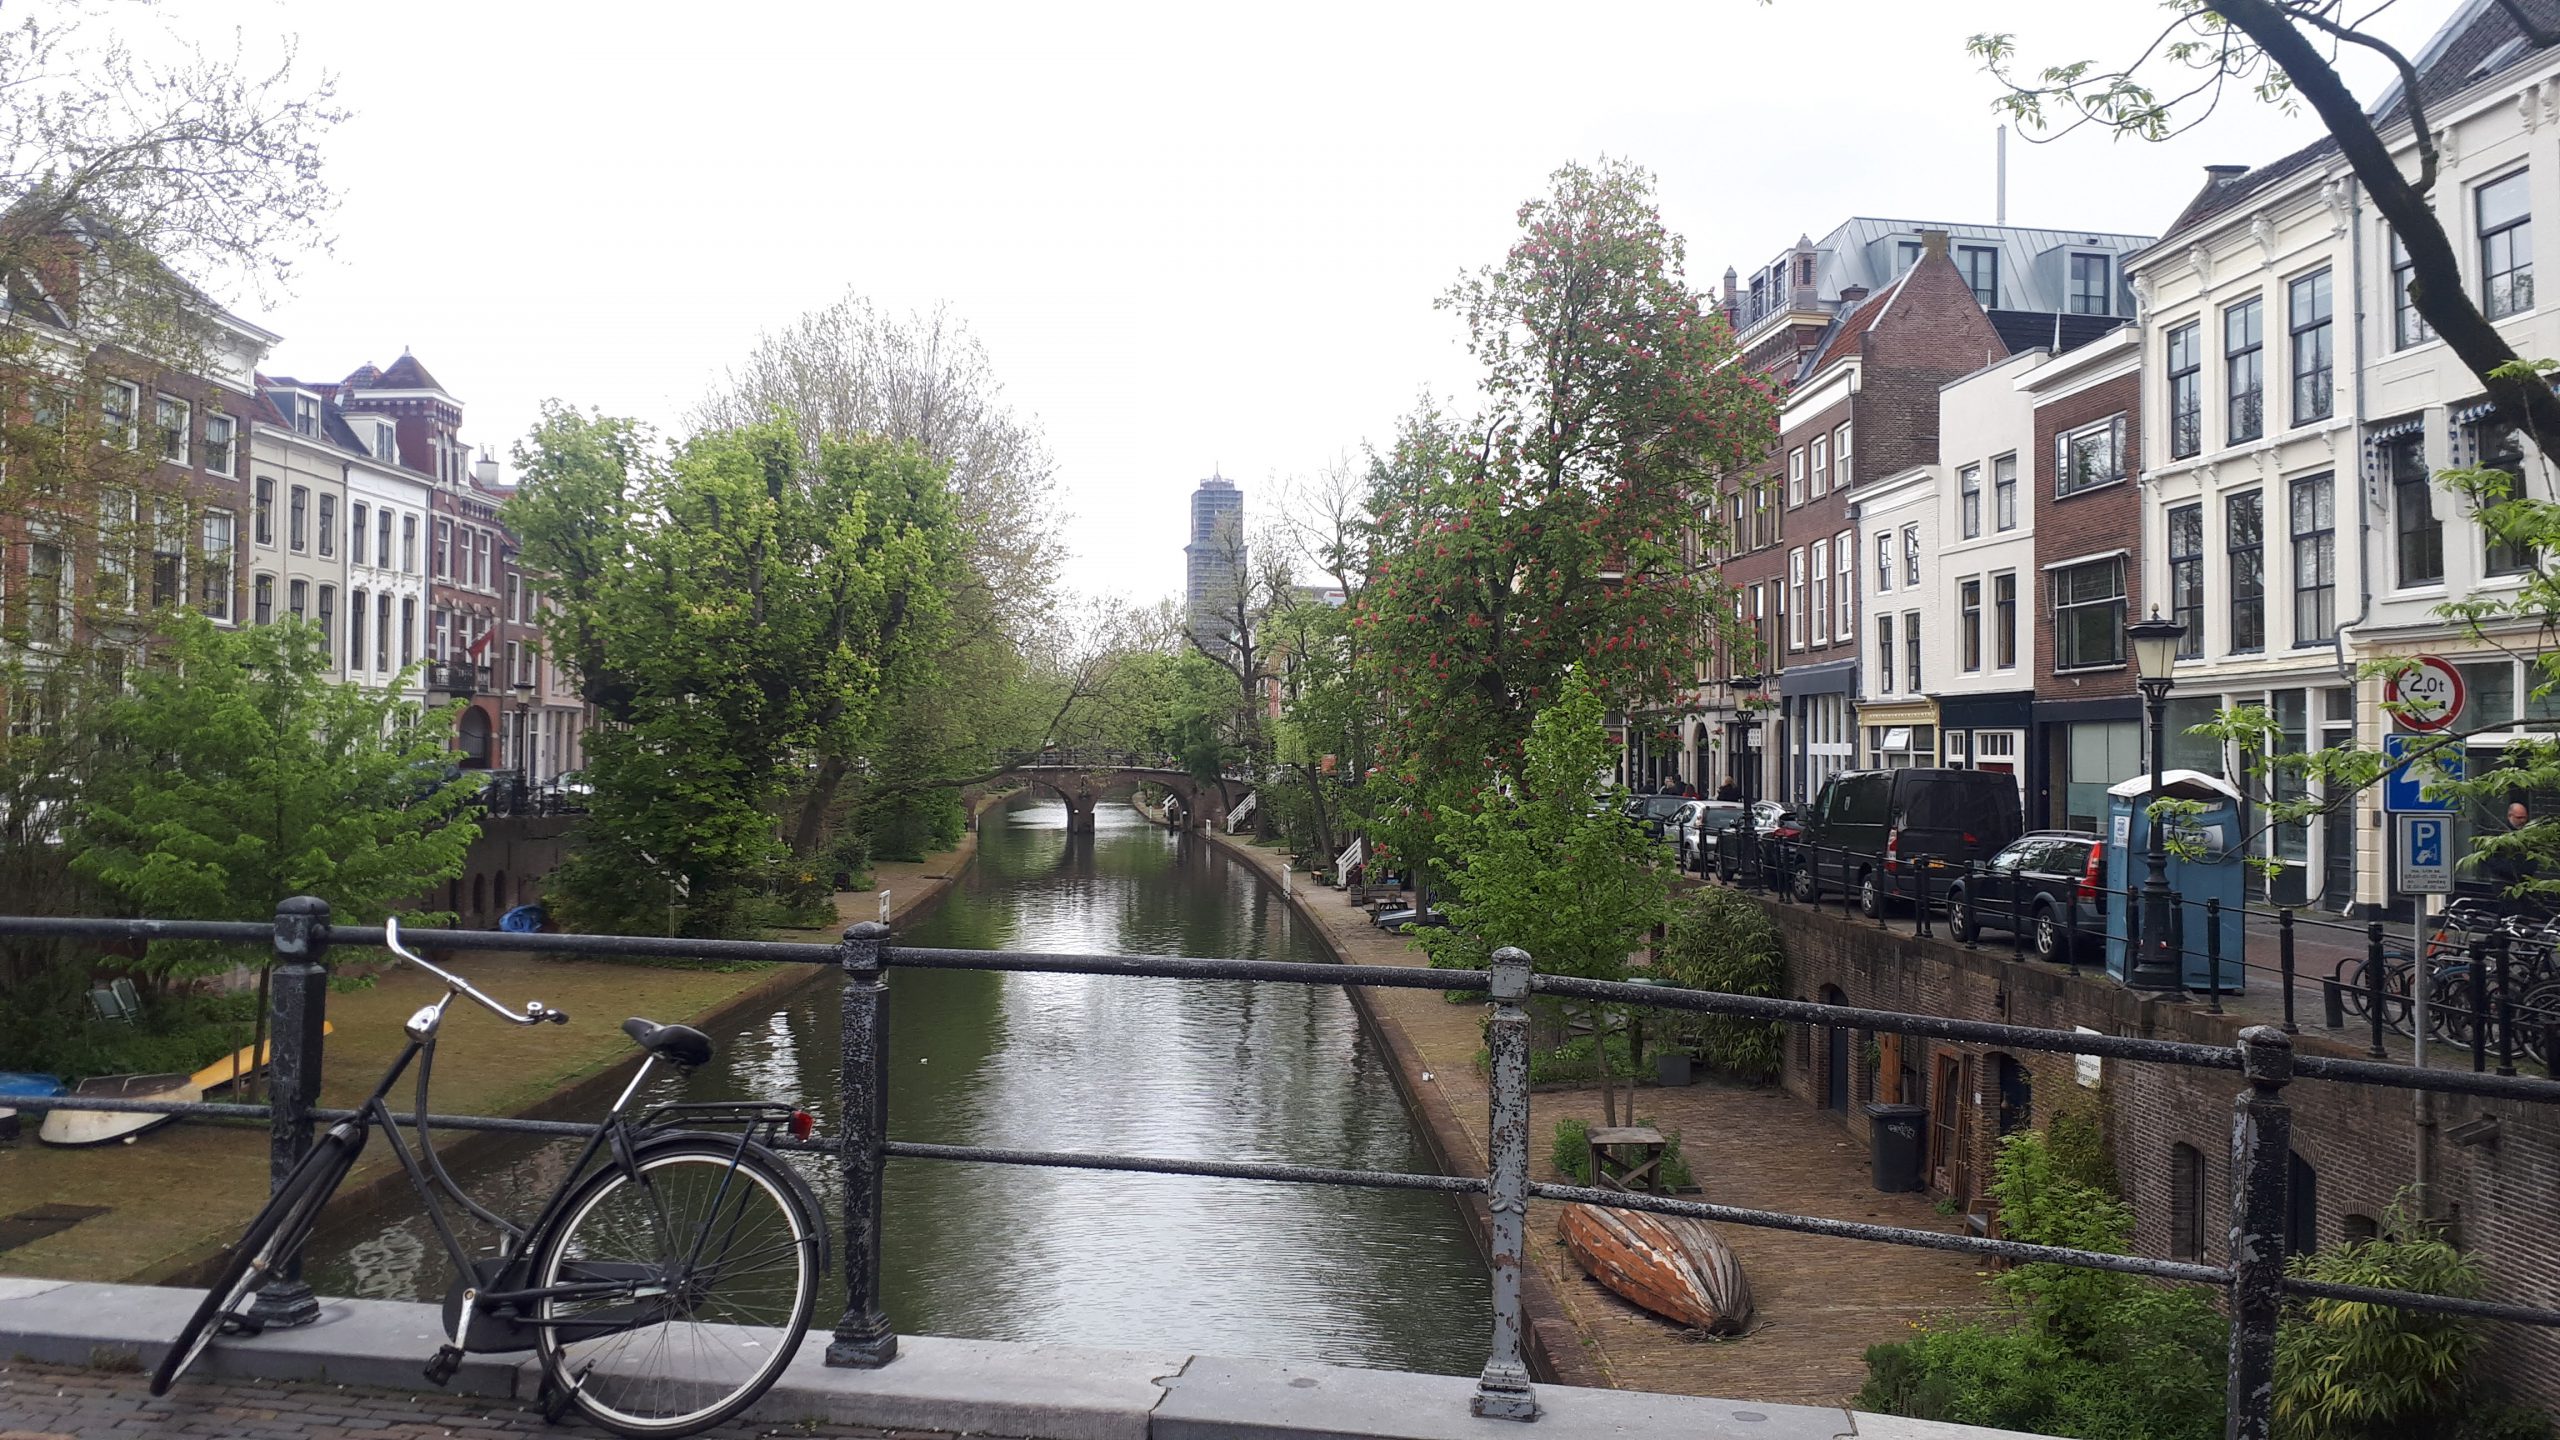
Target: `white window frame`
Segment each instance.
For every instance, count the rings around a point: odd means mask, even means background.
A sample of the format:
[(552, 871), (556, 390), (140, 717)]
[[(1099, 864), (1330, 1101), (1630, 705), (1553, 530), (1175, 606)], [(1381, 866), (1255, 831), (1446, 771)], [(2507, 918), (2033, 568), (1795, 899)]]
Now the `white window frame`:
[(1829, 492), (1830, 440), (1828, 435), (1817, 435), (1808, 444), (1809, 495), (1813, 498), (1821, 498)]
[(1801, 652), (1805, 645), (1804, 609), (1807, 573), (1805, 549), (1798, 547), (1790, 550), (1788, 560), (1788, 649)]
[(1802, 505), (1806, 498), (1807, 453), (1805, 447), (1800, 446), (1790, 449), (1788, 460), (1787, 503), (1790, 508)]
[[(163, 462), (186, 466), (191, 466), (194, 450), (192, 405), (182, 398), (155, 392), (154, 430), (159, 442), (159, 452)], [(171, 454), (168, 446), (172, 431), (163, 421), (171, 407), (176, 411), (175, 437), (177, 453)]]
[(122, 396), (122, 449), (137, 450), (139, 443), (139, 410), (142, 391), (136, 383), (120, 380), (107, 380), (102, 387), (101, 404), (101, 443), (112, 448), (119, 442), (115, 432), (118, 415), (116, 406), (109, 401), (108, 396)]
[(1811, 547), (1811, 599), (1809, 608), (1811, 644), (1819, 645), (1824, 641), (1824, 620), (1831, 612), (1830, 550), (1828, 540), (1816, 540)]
[(1853, 531), (1843, 530), (1833, 540), (1838, 589), (1834, 639), (1839, 642), (1851, 642), (1855, 640), (1854, 613), (1856, 558), (1855, 536)]
[(1894, 588), (1894, 575), (1893, 532), (1889, 530), (1876, 532), (1876, 556), (1879, 593), (1890, 593)]

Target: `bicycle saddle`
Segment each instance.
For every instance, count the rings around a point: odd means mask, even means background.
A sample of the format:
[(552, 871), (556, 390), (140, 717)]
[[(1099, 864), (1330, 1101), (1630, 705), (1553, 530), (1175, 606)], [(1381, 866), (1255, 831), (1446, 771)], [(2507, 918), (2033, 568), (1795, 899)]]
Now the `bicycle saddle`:
[(642, 1017), (633, 1017), (623, 1022), (622, 1030), (647, 1052), (686, 1068), (693, 1068), (709, 1063), (713, 1053), (712, 1041), (702, 1032), (686, 1025), (661, 1025)]

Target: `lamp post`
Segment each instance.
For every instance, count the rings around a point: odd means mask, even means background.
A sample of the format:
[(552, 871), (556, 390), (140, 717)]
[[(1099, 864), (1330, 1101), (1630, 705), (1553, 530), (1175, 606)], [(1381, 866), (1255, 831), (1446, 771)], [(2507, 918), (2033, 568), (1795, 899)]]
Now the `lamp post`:
[[(2127, 958), (2125, 982), (2130, 988), (2160, 991), (2183, 989), (2183, 968), (2173, 932), (2166, 868), (2167, 856), (2160, 815), (2147, 811), (2146, 876), (2141, 895), (2142, 946)], [(2126, 632), (2134, 653), (2138, 686), (2145, 700), (2150, 742), (2150, 803), (2156, 804), (2162, 795), (2165, 752), (2165, 700), (2174, 683), (2173, 666), (2186, 629), (2184, 623), (2159, 618), (2156, 605), (2150, 618), (2129, 624)]]
[(1736, 828), (1743, 842), (1744, 854), (1735, 867), (1736, 878), (1757, 889), (1759, 872), (1758, 843), (1752, 808), (1758, 797), (1758, 755), (1753, 739), (1759, 720), (1754, 708), (1766, 679), (1756, 672), (1734, 675), (1730, 681), (1736, 693), (1735, 749), (1734, 762), (1745, 817)]

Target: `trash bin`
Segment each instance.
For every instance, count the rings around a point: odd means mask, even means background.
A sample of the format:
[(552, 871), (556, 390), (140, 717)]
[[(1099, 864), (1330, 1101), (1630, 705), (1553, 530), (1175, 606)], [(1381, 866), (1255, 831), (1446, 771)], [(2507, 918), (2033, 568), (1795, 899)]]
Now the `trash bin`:
[(1871, 1176), (1874, 1189), (1886, 1193), (1910, 1192), (1923, 1190), (1926, 1110), (1924, 1106), (1900, 1104), (1868, 1104), (1864, 1110), (1870, 1122), (1871, 1148)]
[(1656, 1083), (1663, 1087), (1687, 1086), (1693, 1083), (1693, 1060), (1691, 1055), (1681, 1050), (1662, 1050), (1655, 1055)]

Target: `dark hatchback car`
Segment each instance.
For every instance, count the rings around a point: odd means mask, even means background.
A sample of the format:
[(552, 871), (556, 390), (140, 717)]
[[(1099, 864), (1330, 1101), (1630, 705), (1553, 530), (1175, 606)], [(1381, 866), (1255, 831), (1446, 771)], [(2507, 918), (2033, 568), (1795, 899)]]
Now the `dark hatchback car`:
[(1880, 916), (1888, 899), (1909, 900), (1918, 893), (1918, 865), (1927, 863), (1933, 894), (1951, 873), (1961, 873), (1969, 862), (1987, 861), (2017, 838), (2022, 830), (2019, 794), (2013, 777), (1992, 771), (1914, 767), (1887, 770), (1847, 771), (1830, 776), (1800, 816), (1795, 892), (1800, 900), (1815, 901), (1827, 887), (1855, 891), (1865, 915)]
[(1627, 802), (1624, 811), (1626, 818), (1639, 824), (1648, 838), (1660, 840), (1668, 837), (1668, 825), (1689, 802), (1688, 797), (1656, 794), (1635, 796)]
[(2076, 831), (2033, 831), (1995, 855), (1970, 877), (1960, 877), (1948, 886), (1946, 901), (1950, 932), (1968, 943), (1981, 931), (2024, 928), (2039, 959), (2066, 959), (2075, 935), (2082, 946), (2104, 933), (2107, 893), (2102, 884), (2103, 851), (2100, 836)]

